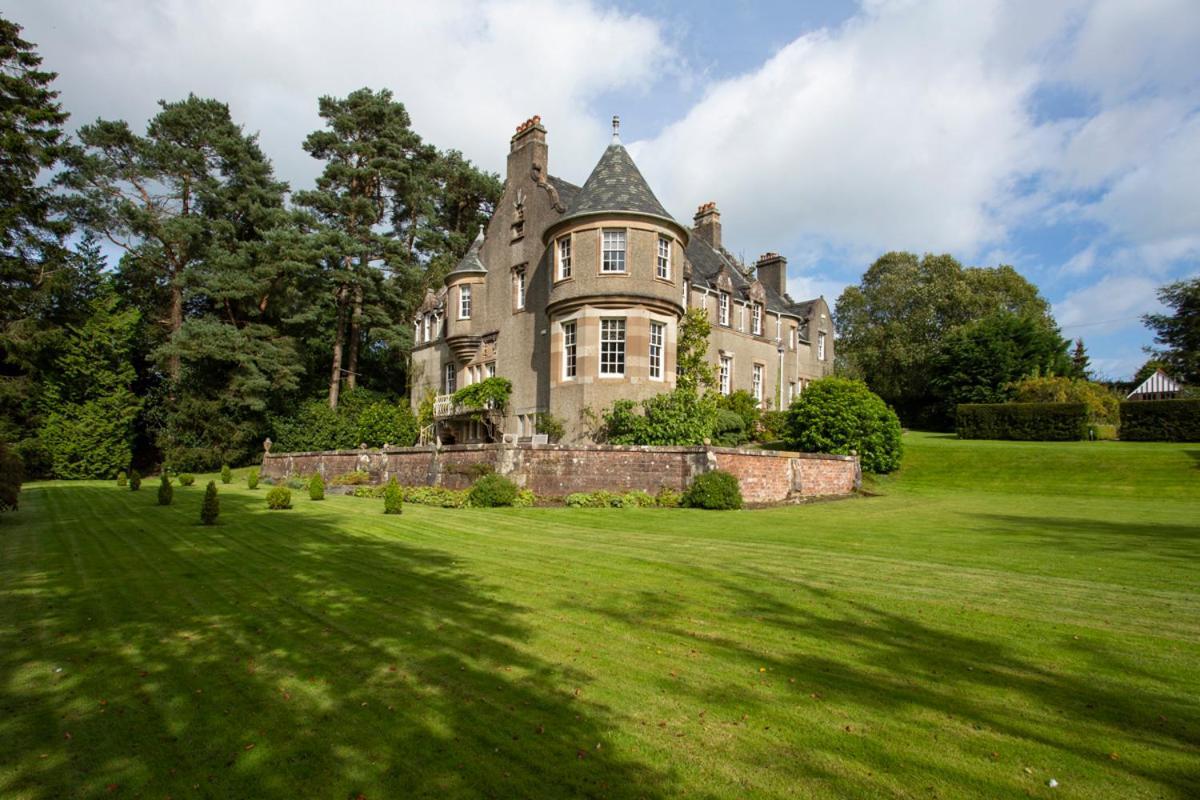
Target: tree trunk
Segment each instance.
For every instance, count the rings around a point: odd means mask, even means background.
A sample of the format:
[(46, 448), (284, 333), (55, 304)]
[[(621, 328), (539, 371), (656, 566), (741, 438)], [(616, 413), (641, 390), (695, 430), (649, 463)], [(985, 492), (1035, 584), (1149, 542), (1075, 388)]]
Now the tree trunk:
[(346, 379), (347, 389), (352, 391), (356, 386), (356, 382), (358, 370), (358, 356), (361, 332), (360, 328), (363, 306), (363, 290), (361, 284), (354, 287), (354, 303), (351, 317), (349, 337), (348, 372)]
[(330, 408), (336, 410), (339, 397), (345, 329), (346, 306), (345, 301), (347, 287), (343, 286), (338, 289), (336, 297), (337, 306), (332, 359), (332, 365), (328, 397)]

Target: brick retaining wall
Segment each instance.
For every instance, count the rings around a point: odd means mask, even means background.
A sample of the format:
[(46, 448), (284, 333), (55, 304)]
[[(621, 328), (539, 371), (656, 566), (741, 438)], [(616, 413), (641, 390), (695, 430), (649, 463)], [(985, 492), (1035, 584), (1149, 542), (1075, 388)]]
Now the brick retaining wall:
[(265, 454), (261, 475), (276, 479), (319, 472), (327, 479), (358, 470), (370, 473), (372, 483), (382, 483), (394, 476), (402, 485), (433, 485), (464, 489), (472, 484), (482, 469), (489, 468), (541, 496), (559, 497), (575, 492), (644, 490), (653, 494), (663, 487), (683, 491), (697, 474), (718, 468), (737, 476), (747, 503), (777, 503), (813, 497), (850, 495), (859, 487), (860, 473), (857, 457), (711, 447), (654, 447), (583, 445), (508, 445), (490, 444), (415, 448)]

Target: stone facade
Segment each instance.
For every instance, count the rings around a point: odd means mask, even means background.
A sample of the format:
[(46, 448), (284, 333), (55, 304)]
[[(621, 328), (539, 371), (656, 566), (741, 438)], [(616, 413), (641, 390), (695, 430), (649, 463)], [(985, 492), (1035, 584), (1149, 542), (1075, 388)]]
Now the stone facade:
[[(582, 188), (550, 175), (546, 131), (536, 116), (519, 127), (512, 138), (503, 193), (492, 219), (439, 291), (427, 294), (414, 319), (415, 343), (412, 359), (412, 402), (415, 409), (429, 394), (443, 398), (436, 408), (436, 437), (444, 442), (464, 443), (497, 440), (505, 433), (526, 441), (534, 432), (538, 413), (549, 413), (566, 424), (565, 442), (587, 442), (586, 409), (598, 412), (619, 399), (639, 400), (674, 389), (677, 324), (687, 308), (704, 308), (713, 324), (709, 355), (722, 378), (721, 391), (747, 390), (759, 397), (764, 408), (785, 408), (809, 381), (832, 372), (834, 348), (829, 308), (823, 297), (796, 303), (786, 293), (786, 258), (766, 253), (752, 269), (741, 264), (722, 247), (720, 215), (714, 203), (701, 205), (690, 229), (671, 218), (654, 196), (616, 136)], [(505, 415), (491, 431), (447, 401), (454, 390), (496, 374), (509, 379), (514, 387)]]
[(664, 487), (683, 492), (696, 475), (714, 469), (726, 470), (738, 478), (746, 503), (765, 504), (853, 494), (859, 486), (861, 474), (856, 457), (705, 447), (630, 447), (583, 445), (517, 445), (479, 444), (426, 448), (390, 448), (382, 450), (342, 451), (265, 455), (261, 475), (275, 479), (320, 473), (327, 479), (358, 470), (369, 473), (372, 483), (380, 484), (394, 477), (403, 485), (428, 485), (459, 489), (470, 487), (484, 466), (510, 479), (544, 497), (561, 497), (574, 492), (643, 490), (652, 494)]

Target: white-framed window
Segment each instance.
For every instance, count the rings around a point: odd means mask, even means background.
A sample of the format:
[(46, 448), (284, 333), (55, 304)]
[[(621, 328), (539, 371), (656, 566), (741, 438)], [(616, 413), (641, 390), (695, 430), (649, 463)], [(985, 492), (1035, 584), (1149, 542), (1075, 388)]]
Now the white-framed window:
[(457, 384), (456, 365), (453, 363), (449, 363), (444, 366), (444, 394), (453, 394), (457, 389)]
[(626, 271), (626, 231), (622, 229), (607, 229), (602, 231), (602, 250), (601, 271), (607, 273), (622, 273)]
[(764, 367), (760, 364), (754, 364), (752, 376), (752, 394), (755, 400), (761, 405), (763, 398), (763, 379)]
[(623, 376), (625, 372), (626, 340), (626, 321), (622, 318), (601, 320), (600, 341), (600, 362), (599, 375), (604, 376)]
[(574, 379), (577, 374), (577, 324), (573, 321), (562, 323), (563, 343), (563, 379)]
[(496, 364), (493, 360), (493, 362), (488, 362), (485, 366), (485, 375), (488, 379), (496, 376)]
[(464, 284), (459, 286), (459, 319), (463, 320), (470, 319), (471, 313), (471, 284)]
[(826, 334), (822, 332), (818, 334), (818, 360), (824, 361), (826, 357), (825, 353), (826, 351)]
[(762, 304), (754, 303), (752, 307), (752, 335), (762, 335), (762, 315), (763, 311)]
[(789, 406), (796, 396), (796, 392), (797, 386), (796, 382), (789, 382), (788, 385), (787, 397), (787, 401)]
[(718, 324), (725, 326), (729, 326), (730, 322), (730, 297), (729, 293), (721, 291), (718, 296)]
[(431, 339), (431, 315), (426, 313), (423, 317), (423, 341), (428, 343)]
[(517, 310), (524, 310), (526, 302), (526, 277), (524, 269), (519, 269), (514, 272), (514, 282), (515, 306)]
[(789, 349), (794, 351), (796, 347), (797, 333), (797, 327), (793, 325), (789, 327)]
[(722, 395), (729, 395), (731, 392), (732, 368), (732, 356), (721, 356), (719, 363), (719, 390)]
[(671, 240), (663, 236), (659, 236), (657, 242), (656, 274), (659, 279), (670, 280), (671, 270)]
[(572, 249), (571, 237), (568, 235), (559, 239), (557, 245), (557, 279), (561, 280), (570, 278), (572, 275)]
[(663, 361), (665, 334), (665, 324), (651, 321), (649, 331), (649, 378), (661, 380), (663, 377)]

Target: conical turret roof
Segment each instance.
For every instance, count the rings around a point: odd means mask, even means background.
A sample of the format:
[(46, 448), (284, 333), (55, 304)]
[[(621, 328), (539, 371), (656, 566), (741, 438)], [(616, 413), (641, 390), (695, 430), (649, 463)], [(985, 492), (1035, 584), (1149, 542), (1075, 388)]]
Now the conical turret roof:
[(619, 141), (614, 141), (606, 150), (559, 222), (581, 216), (610, 212), (642, 214), (674, 222), (648, 185), (628, 152)]
[(446, 277), (446, 283), (454, 277), (473, 274), (487, 274), (487, 270), (480, 260), (479, 256), (484, 240), (484, 230), (481, 226), (475, 239), (467, 252), (456, 266)]

